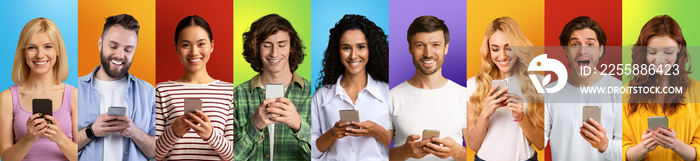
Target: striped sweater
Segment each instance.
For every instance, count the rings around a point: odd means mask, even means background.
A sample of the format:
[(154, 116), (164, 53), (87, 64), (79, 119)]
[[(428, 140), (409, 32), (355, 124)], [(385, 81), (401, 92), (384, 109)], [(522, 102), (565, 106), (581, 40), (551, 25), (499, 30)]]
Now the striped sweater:
[[(156, 160), (233, 160), (233, 108), (232, 104), (233, 100), (233, 84), (219, 80), (206, 84), (189, 84), (170, 81), (158, 83), (156, 87)], [(212, 134), (209, 140), (203, 140), (193, 129), (181, 137), (176, 136), (170, 125), (180, 116), (184, 114), (184, 102), (185, 98), (197, 98), (202, 100), (202, 110), (210, 119), (213, 130)]]

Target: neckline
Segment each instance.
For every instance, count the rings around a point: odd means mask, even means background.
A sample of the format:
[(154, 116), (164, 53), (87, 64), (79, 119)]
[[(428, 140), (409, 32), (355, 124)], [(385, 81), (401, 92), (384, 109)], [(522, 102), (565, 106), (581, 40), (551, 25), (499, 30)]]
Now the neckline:
[[(59, 108), (51, 112), (54, 113), (63, 109), (65, 105), (66, 89), (68, 86), (68, 85), (64, 83), (64, 88), (61, 100), (61, 103)], [(20, 95), (19, 86), (17, 86), (17, 93), (18, 103), (20, 107), (21, 110), (27, 113), (32, 114), (33, 114), (33, 111), (31, 112), (25, 109), (21, 102)]]

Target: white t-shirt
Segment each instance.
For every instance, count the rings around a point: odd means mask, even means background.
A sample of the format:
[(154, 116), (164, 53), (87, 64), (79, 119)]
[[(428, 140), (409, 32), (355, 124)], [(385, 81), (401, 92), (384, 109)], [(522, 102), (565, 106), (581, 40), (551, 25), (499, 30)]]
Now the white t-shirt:
[[(393, 127), (389, 128), (395, 130), (393, 140), (393, 147), (397, 147), (401, 146), (405, 143), (408, 136), (413, 134), (422, 135), (423, 130), (440, 130), (440, 138), (450, 137), (459, 144), (462, 144), (464, 135), (461, 131), (466, 128), (466, 89), (462, 86), (449, 80), (443, 87), (436, 89), (425, 89), (417, 88), (404, 81), (389, 91), (390, 109), (390, 117)], [(441, 159), (431, 154), (424, 157), (422, 160), (439, 160)], [(454, 158), (450, 158), (447, 160), (454, 160)], [(407, 160), (417, 160), (411, 158)]]
[[(275, 131), (275, 124), (277, 123), (274, 123), (267, 126), (269, 134), (269, 138), (270, 144), (269, 142), (270, 148), (269, 148), (270, 150), (269, 157), (271, 161), (273, 161), (274, 147), (275, 141), (274, 137)], [(286, 95), (288, 87), (289, 86), (285, 86), (284, 88), (284, 92)], [(264, 87), (260, 82), (260, 87), (263, 89), (265, 89), (265, 85)]]
[[(485, 160), (526, 160), (532, 157), (536, 150), (531, 146), (530, 142), (526, 137), (520, 127), (518, 122), (515, 122), (511, 112), (504, 107), (496, 109), (496, 110), (490, 119), (486, 134), (478, 152), (477, 151), (477, 156)], [(520, 86), (515, 76), (511, 76), (506, 79), (508, 87), (508, 91), (509, 95), (515, 94), (523, 98), (523, 113), (527, 112), (528, 107), (527, 105), (528, 101), (522, 93)], [(476, 91), (477, 87), (475, 77), (467, 79), (467, 99)]]
[[(580, 88), (572, 85), (567, 82), (563, 89), (555, 93), (545, 95), (545, 141), (549, 141), (549, 145), (551, 149), (551, 155), (553, 160), (587, 160), (592, 161), (615, 160), (622, 160), (622, 96), (619, 94), (581, 94)], [(580, 128), (582, 125), (582, 110), (584, 106), (601, 106), (601, 120), (600, 122), (607, 131), (606, 135), (609, 140), (608, 145), (605, 152), (601, 153), (590, 145), (580, 134)], [(612, 86), (622, 87), (621, 81), (611, 76), (603, 76), (600, 80), (591, 86), (607, 87)], [(558, 82), (552, 82), (547, 87), (552, 86)]]
[[(131, 111), (131, 107), (128, 107), (126, 100), (126, 91), (128, 83), (127, 77), (114, 81), (103, 81), (95, 78), (94, 86), (100, 95), (100, 114), (107, 113), (110, 106), (117, 106), (126, 107), (127, 111), (127, 117)], [(113, 133), (107, 135), (103, 137), (104, 141), (103, 154), (103, 161), (122, 161), (124, 153), (124, 137), (119, 133)]]

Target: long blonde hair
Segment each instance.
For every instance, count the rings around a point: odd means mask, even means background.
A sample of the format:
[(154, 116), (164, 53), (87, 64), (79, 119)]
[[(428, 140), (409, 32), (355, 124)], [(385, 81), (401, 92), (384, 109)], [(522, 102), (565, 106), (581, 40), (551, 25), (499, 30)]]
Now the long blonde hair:
[(53, 68), (54, 81), (58, 84), (66, 80), (69, 72), (68, 67), (67, 53), (65, 47), (65, 45), (60, 32), (57, 26), (52, 20), (42, 17), (33, 19), (27, 23), (21, 31), (16, 50), (12, 73), (12, 79), (15, 84), (19, 85), (26, 82), (31, 71), (31, 70), (26, 61), (26, 50), (29, 44), (37, 33), (43, 32), (47, 33), (52, 42), (56, 44), (55, 49), (57, 53), (56, 63)]
[(489, 41), (491, 36), (498, 31), (504, 32), (509, 40), (509, 44), (512, 48), (517, 60), (509, 72), (515, 76), (518, 82), (525, 99), (529, 102), (527, 103), (528, 109), (525, 114), (536, 127), (543, 128), (544, 120), (544, 107), (542, 95), (538, 93), (528, 76), (527, 70), (530, 62), (533, 59), (534, 45), (526, 38), (518, 24), (515, 20), (509, 17), (500, 17), (491, 22), (488, 27), (484, 36), (480, 50), (482, 61), (481, 67), (475, 78), (476, 86), (476, 90), (469, 99), (470, 108), (469, 109), (469, 118), (470, 122), (476, 122), (484, 106), (484, 101), (491, 86), (491, 81), (500, 73), (498, 68), (490, 58)]

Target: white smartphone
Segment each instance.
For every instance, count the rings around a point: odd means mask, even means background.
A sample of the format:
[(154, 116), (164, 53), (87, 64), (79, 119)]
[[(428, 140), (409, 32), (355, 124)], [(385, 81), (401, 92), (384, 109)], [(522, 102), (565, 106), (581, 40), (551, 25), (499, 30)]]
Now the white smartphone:
[(192, 112), (195, 112), (195, 110), (201, 110), (202, 108), (202, 100), (195, 98), (186, 98), (184, 101), (184, 114), (186, 115)]
[(284, 97), (284, 85), (282, 84), (267, 84), (265, 87), (265, 93), (266, 99), (273, 98), (277, 98)]
[[(498, 85), (498, 88), (493, 92), (495, 93), (507, 87), (507, 81), (505, 80), (492, 80), (491, 83), (491, 87), (493, 87), (497, 85)], [(498, 96), (497, 99), (503, 97), (504, 95), (504, 94), (508, 93), (507, 90), (506, 92)]]
[(125, 116), (126, 114), (126, 107), (114, 106), (110, 106), (108, 109), (108, 116)]

